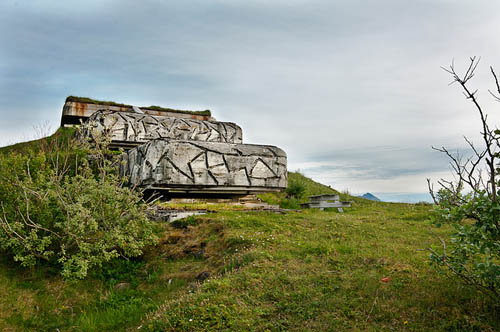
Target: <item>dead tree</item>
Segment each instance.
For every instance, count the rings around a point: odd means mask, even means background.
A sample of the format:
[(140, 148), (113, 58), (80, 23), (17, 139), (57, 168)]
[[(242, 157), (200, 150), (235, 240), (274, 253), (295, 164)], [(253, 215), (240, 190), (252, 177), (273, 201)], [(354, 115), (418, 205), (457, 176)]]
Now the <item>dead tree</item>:
[[(470, 63), (464, 75), (458, 75), (453, 62), (448, 68), (441, 67), (452, 76), (453, 80), (450, 84), (457, 83), (461, 86), (464, 96), (472, 102), (480, 117), (482, 127), (481, 130), (482, 143), (480, 148), (473, 144), (471, 140), (464, 136), (464, 138), (472, 152), (472, 156), (465, 159), (461, 156), (452, 154), (449, 150), (444, 147), (434, 149), (447, 155), (450, 160), (451, 167), (458, 180), (455, 181), (439, 180), (440, 189), (445, 191), (451, 196), (456, 198), (456, 204), (459, 205), (463, 203), (460, 193), (466, 184), (472, 195), (477, 195), (485, 191), (488, 197), (497, 203), (498, 199), (497, 187), (499, 186), (497, 181), (499, 170), (499, 158), (500, 156), (498, 151), (500, 146), (499, 137), (500, 132), (496, 129), (492, 129), (488, 122), (488, 117), (478, 101), (477, 94), (478, 90), (473, 90), (469, 88), (468, 83), (475, 75), (475, 71), (481, 59), (471, 56)], [(496, 101), (500, 102), (500, 86), (499, 81), (493, 67), (489, 67), (496, 86), (495, 91), (488, 90), (490, 94)], [(429, 191), (435, 203), (438, 204), (439, 200), (429, 179), (427, 179)]]

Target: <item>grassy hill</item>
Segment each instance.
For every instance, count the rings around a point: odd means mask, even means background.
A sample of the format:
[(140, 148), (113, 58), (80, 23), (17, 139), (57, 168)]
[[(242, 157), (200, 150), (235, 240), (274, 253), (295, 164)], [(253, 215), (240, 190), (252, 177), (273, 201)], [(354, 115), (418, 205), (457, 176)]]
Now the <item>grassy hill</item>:
[[(86, 280), (64, 281), (51, 266), (44, 265), (30, 270), (21, 268), (5, 255), (0, 255), (0, 331), (216, 331), (495, 331), (500, 325), (499, 315), (493, 304), (475, 291), (437, 272), (429, 266), (427, 247), (440, 245), (439, 237), (448, 237), (449, 227), (435, 228), (429, 222), (430, 206), (379, 202), (344, 196), (355, 203), (344, 212), (305, 210), (280, 213), (223, 210), (171, 224), (158, 223), (159, 245), (150, 247), (142, 258), (131, 260), (119, 260), (93, 273)], [(337, 192), (298, 173), (290, 173), (289, 181), (303, 183), (306, 195)], [(287, 199), (285, 194), (268, 194), (263, 197), (270, 201), (281, 202)], [(23, 145), (18, 145), (16, 151), (23, 151)]]
[(75, 133), (75, 128), (64, 128), (60, 127), (55, 133), (50, 136), (30, 141), (23, 142), (7, 146), (0, 147), (0, 154), (5, 154), (13, 152), (16, 153), (28, 153), (31, 151), (38, 151), (54, 145), (57, 143), (60, 144), (64, 144), (64, 142), (70, 139)]

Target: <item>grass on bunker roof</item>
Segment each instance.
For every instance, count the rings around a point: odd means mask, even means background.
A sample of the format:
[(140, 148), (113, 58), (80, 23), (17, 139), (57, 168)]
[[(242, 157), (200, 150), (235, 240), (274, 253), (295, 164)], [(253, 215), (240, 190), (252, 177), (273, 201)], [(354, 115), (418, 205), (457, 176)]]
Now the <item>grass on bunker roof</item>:
[[(112, 101), (104, 101), (98, 100), (91, 98), (85, 97), (71, 96), (66, 97), (66, 102), (76, 102), (102, 105), (124, 107), (132, 107), (132, 105), (129, 105)], [(181, 110), (162, 107), (160, 106), (152, 105), (150, 106), (140, 107), (141, 109), (145, 109), (177, 113), (191, 114), (207, 116), (211, 116), (211, 111), (209, 110), (198, 111), (188, 110)]]

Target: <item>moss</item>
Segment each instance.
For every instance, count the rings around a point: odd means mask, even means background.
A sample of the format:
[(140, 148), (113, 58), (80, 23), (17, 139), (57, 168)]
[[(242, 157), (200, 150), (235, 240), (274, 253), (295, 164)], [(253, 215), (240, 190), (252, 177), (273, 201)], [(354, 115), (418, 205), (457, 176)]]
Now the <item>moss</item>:
[(131, 107), (131, 105), (121, 104), (123, 103), (117, 103), (113, 101), (106, 101), (96, 100), (91, 98), (85, 97), (72, 96), (68, 96), (65, 102), (79, 102), (83, 103), (96, 104), (112, 106), (125, 107)]
[[(68, 96), (65, 102), (78, 102), (83, 103), (105, 105), (109, 106), (126, 107), (132, 107), (132, 105), (123, 104), (121, 103), (117, 103), (113, 101), (106, 101), (96, 100), (91, 98), (85, 97), (72, 96)], [(208, 116), (211, 116), (211, 111), (209, 110), (200, 111), (182, 110), (166, 108), (159, 106), (154, 105), (146, 107), (140, 107), (141, 109), (152, 110), (177, 113), (192, 114)]]

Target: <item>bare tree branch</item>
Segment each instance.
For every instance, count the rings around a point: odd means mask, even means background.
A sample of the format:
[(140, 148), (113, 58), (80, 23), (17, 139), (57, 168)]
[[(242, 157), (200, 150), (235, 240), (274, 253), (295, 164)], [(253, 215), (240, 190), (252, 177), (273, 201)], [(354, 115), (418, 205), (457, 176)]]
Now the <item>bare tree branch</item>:
[(432, 185), (431, 181), (428, 177), (427, 179), (428, 189), (429, 193), (431, 196), (433, 200), (433, 201), (436, 205), (439, 204), (438, 200), (436, 199), (433, 184)]
[[(497, 201), (496, 167), (496, 161), (497, 155), (493, 143), (496, 139), (493, 131), (489, 127), (487, 120), (487, 116), (478, 102), (477, 97), (477, 90), (472, 92), (467, 86), (468, 81), (474, 77), (476, 69), (481, 58), (471, 57), (469, 65), (465, 73), (462, 77), (455, 70), (454, 62), (450, 65), (449, 69), (442, 67), (445, 71), (452, 75), (454, 82), (458, 82), (462, 86), (463, 92), (466, 98), (471, 100), (480, 115), (482, 126), (482, 136), (485, 146), (485, 151), (478, 152), (472, 144), (466, 138), (466, 140), (478, 158), (476, 161), (471, 161), (472, 170), (466, 171), (462, 168), (467, 165), (457, 164), (458, 158), (452, 157), (444, 148), (436, 150), (446, 153), (451, 158), (454, 169), (461, 178), (467, 172), (466, 182), (473, 190), (477, 191), (478, 184), (482, 182), (473, 176), (475, 171), (480, 164), (482, 159), (486, 156), (485, 161), (488, 171), (488, 184), (486, 188), (489, 194), (491, 194), (494, 201)], [(492, 67), (490, 67), (498, 91), (500, 94), (500, 85), (496, 75)]]

